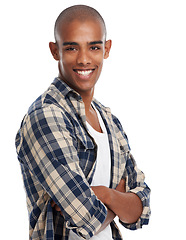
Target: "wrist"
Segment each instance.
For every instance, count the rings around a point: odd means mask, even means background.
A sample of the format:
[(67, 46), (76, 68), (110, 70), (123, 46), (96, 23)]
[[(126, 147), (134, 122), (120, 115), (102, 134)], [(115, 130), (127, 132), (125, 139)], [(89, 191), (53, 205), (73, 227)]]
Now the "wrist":
[(107, 206), (108, 206), (112, 203), (114, 194), (113, 195), (113, 191), (114, 191), (116, 190), (103, 186), (93, 186), (91, 187), (98, 199), (102, 201), (104, 205), (105, 204)]
[(107, 205), (106, 204), (106, 202), (108, 202), (109, 195), (108, 190), (108, 188), (104, 186), (92, 186), (91, 188), (94, 192), (94, 193), (101, 202), (102, 200), (103, 204)]

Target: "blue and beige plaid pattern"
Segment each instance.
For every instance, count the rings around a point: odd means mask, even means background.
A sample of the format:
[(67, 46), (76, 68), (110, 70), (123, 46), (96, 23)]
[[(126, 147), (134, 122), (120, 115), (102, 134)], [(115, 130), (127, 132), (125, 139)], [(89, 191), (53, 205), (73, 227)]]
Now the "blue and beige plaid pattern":
[[(38, 98), (30, 107), (21, 124), (21, 126), (16, 136), (16, 146), (18, 157), (20, 163), (27, 196), (27, 204), (29, 215), (29, 232), (30, 240), (57, 240), (68, 239), (69, 228), (84, 239), (88, 239), (93, 236), (105, 220), (107, 212), (105, 205), (96, 197), (90, 187), (96, 164), (96, 157), (97, 147), (86, 126), (86, 121), (84, 105), (81, 96), (57, 77), (45, 93)], [(141, 228), (143, 224), (148, 224), (150, 212), (149, 203), (149, 198), (150, 190), (144, 181), (144, 175), (137, 167), (135, 161), (130, 152), (127, 137), (123, 130), (121, 125), (117, 118), (111, 114), (109, 108), (106, 108), (94, 99), (94, 103), (101, 115), (107, 129), (111, 153), (111, 159), (112, 163), (110, 188), (115, 188), (122, 178), (126, 179), (126, 188), (128, 192), (136, 193), (140, 198), (143, 204), (143, 212), (139, 220), (133, 224), (126, 224), (121, 222), (126, 228), (133, 229)], [(113, 239), (117, 240), (122, 239), (121, 235), (114, 221), (111, 224)], [(61, 209), (63, 216), (50, 206), (53, 199)]]

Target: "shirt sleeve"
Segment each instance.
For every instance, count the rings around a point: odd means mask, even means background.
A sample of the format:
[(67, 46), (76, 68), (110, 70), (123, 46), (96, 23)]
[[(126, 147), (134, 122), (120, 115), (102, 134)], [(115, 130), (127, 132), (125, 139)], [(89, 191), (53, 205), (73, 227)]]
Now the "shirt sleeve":
[(142, 203), (143, 209), (142, 213), (138, 221), (132, 224), (127, 224), (120, 221), (121, 224), (127, 228), (131, 230), (135, 230), (141, 228), (142, 228), (143, 225), (147, 225), (149, 223), (150, 213), (151, 215), (150, 204), (150, 189), (146, 183), (145, 182), (145, 176), (143, 172), (138, 168), (135, 160), (130, 151), (131, 150), (129, 144), (127, 136), (123, 129), (121, 124), (119, 120), (114, 116), (113, 115), (113, 120), (117, 127), (116, 133), (119, 140), (121, 144), (122, 151), (124, 151), (125, 159), (126, 163), (125, 168), (123, 175), (123, 177), (126, 181), (126, 192), (129, 192), (134, 193), (140, 198)]
[(142, 228), (143, 225), (147, 225), (149, 223), (150, 213), (151, 215), (150, 206), (150, 189), (145, 182), (145, 176), (143, 172), (139, 169), (138, 168), (136, 163), (131, 153), (128, 153), (126, 157), (127, 159), (126, 166), (123, 178), (124, 177), (126, 181), (126, 192), (129, 192), (134, 193), (140, 198), (142, 203), (143, 209), (142, 213), (138, 221), (132, 224), (126, 224), (121, 221), (120, 222), (122, 225), (131, 230), (135, 230), (141, 228)]
[(60, 111), (51, 107), (47, 107), (36, 111), (26, 116), (22, 127), (19, 134), (20, 136), (17, 140), (17, 146), (18, 158), (26, 165), (48, 194), (56, 203), (61, 209), (68, 228), (75, 230), (78, 235), (86, 239), (88, 239), (94, 235), (98, 230), (100, 228), (106, 217), (107, 212), (106, 208), (102, 202), (98, 200), (94, 193), (91, 189), (79, 165), (79, 160), (76, 147), (75, 146), (76, 138), (73, 132), (73, 127), (68, 118), (64, 117)]

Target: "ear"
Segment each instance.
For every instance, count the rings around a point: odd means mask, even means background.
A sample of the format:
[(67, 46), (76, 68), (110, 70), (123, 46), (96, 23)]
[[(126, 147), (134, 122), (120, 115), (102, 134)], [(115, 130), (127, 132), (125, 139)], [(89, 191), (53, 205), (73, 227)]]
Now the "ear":
[(59, 61), (59, 50), (57, 44), (58, 43), (50, 42), (49, 45), (49, 47), (54, 59), (57, 61)]
[(105, 44), (105, 48), (104, 59), (107, 59), (109, 57), (109, 53), (111, 48), (112, 42), (112, 40), (107, 40)]

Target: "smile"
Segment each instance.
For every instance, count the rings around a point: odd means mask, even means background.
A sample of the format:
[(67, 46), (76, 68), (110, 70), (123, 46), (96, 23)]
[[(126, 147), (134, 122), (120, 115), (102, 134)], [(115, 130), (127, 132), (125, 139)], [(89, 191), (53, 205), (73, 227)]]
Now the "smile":
[(84, 77), (91, 75), (89, 74), (93, 73), (94, 69), (91, 69), (87, 70), (74, 70), (77, 74), (81, 76), (86, 76)]
[(88, 76), (89, 74), (93, 72), (93, 70), (91, 70), (81, 71), (77, 70), (77, 73), (84, 76)]

